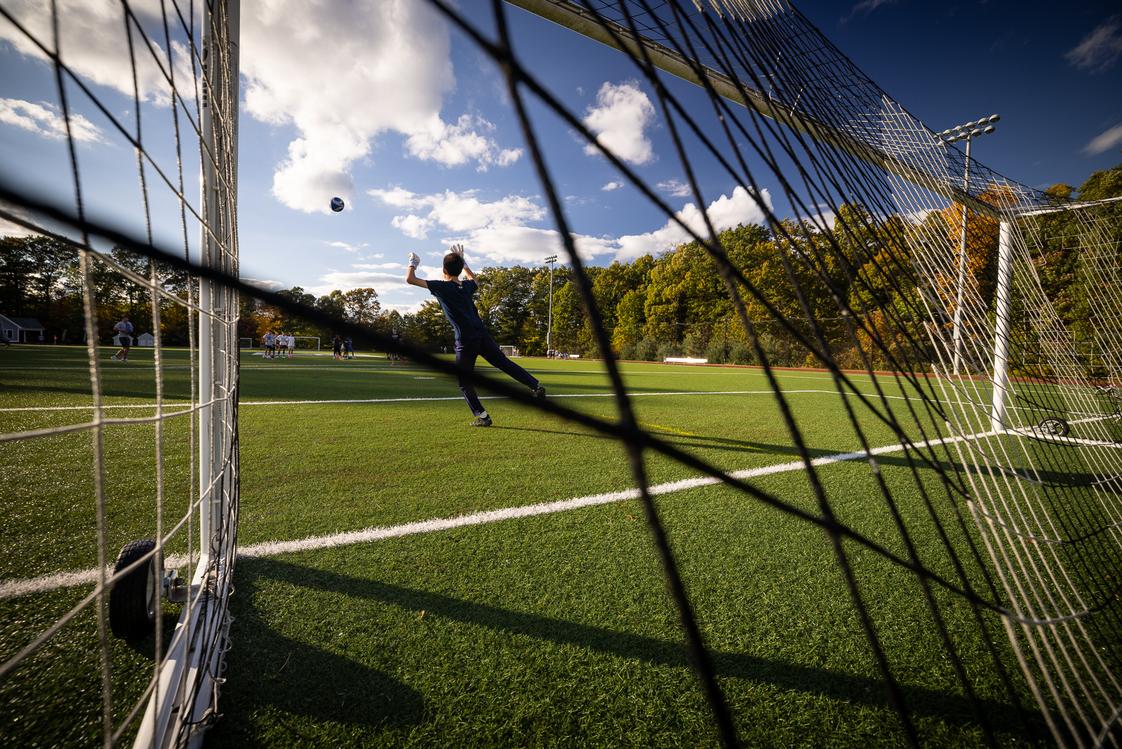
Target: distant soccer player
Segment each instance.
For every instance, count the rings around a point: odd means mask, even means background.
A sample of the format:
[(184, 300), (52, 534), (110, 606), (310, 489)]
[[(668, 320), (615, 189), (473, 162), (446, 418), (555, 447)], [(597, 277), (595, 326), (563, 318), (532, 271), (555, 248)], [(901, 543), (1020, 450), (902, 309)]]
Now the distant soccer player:
[[(410, 252), (406, 282), (426, 289), (436, 298), (454, 330), (456, 361), (460, 369), (459, 386), (469, 407), (475, 417), (470, 426), (487, 427), (492, 426), (492, 419), (481, 403), (474, 387), (466, 377), (474, 370), (477, 357), (481, 355), (486, 361), (530, 389), (537, 398), (544, 398), (547, 392), (539, 381), (503, 354), (486, 329), (476, 309), (473, 297), (478, 288), (473, 272), (466, 266), (463, 246), (456, 244), (443, 258), (443, 281), (427, 281), (416, 277), (415, 272), (420, 260), (418, 255)], [(460, 281), (461, 272), (466, 276), (466, 280)]]
[(121, 320), (115, 324), (113, 330), (117, 332), (120, 346), (120, 349), (115, 353), (113, 358), (127, 363), (132, 340), (132, 335), (134, 328), (127, 314), (122, 316)]
[(355, 356), (352, 337), (348, 336), (343, 341), (345, 356), (345, 358), (354, 360)]
[(332, 340), (334, 360), (342, 360), (342, 347), (343, 343), (340, 335), (336, 334)]
[(285, 342), (286, 358), (291, 359), (294, 357), (295, 341), (295, 336), (289, 333), (284, 336)]
[(276, 336), (272, 331), (268, 331), (263, 335), (263, 340), (265, 351), (264, 357), (269, 359), (273, 358), (275, 350)]

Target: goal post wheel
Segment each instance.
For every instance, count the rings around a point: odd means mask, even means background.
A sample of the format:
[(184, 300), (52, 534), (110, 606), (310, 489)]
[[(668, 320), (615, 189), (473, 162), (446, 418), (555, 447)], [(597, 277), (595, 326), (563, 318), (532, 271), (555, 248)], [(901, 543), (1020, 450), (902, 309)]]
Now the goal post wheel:
[[(119, 579), (109, 592), (109, 623), (114, 636), (128, 640), (140, 640), (152, 633), (156, 614), (156, 607), (161, 605), (162, 587), (162, 565), (158, 554), (152, 554), (148, 562), (137, 567)], [(157, 547), (154, 539), (141, 539), (126, 544), (118, 556), (114, 566), (114, 575), (127, 568)]]
[(1038, 427), (1046, 434), (1053, 436), (1066, 437), (1070, 432), (1070, 424), (1064, 419), (1056, 417), (1051, 417), (1043, 419), (1039, 422)]

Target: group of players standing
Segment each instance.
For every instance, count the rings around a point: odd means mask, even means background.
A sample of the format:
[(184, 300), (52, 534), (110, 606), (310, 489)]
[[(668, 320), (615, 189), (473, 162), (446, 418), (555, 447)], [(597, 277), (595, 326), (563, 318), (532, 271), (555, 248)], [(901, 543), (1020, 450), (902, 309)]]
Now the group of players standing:
[(264, 358), (293, 358), (295, 347), (295, 337), (288, 334), (275, 334), (270, 331), (263, 336), (263, 340), (265, 351)]

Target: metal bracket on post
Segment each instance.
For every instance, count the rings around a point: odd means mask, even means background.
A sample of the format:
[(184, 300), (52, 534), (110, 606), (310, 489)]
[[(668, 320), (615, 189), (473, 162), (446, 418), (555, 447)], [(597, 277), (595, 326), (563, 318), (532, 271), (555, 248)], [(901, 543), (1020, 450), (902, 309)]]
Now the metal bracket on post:
[(995, 333), (994, 344), (993, 391), (991, 415), (990, 419), (992, 431), (999, 433), (1007, 429), (1006, 419), (1007, 415), (1006, 400), (1009, 382), (1008, 369), (1008, 348), (1010, 329), (1010, 316), (1012, 261), (1012, 223), (1010, 219), (1000, 221)]

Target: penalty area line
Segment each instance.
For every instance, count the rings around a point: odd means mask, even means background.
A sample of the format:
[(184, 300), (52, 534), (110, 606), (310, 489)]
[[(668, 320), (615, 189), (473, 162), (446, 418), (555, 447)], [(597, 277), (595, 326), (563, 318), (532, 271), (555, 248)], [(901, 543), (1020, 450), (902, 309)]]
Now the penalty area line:
[[(244, 546), (238, 550), (238, 558), (258, 558), (321, 549), (326, 549), (438, 532), (523, 518), (541, 516), (640, 498), (637, 487), (623, 490), (522, 506), (504, 508), (461, 515), (310, 537), (287, 541), (270, 541)], [(0, 582), (0, 600), (76, 586), (96, 583), (99, 571), (93, 568), (80, 571), (62, 572), (35, 578), (19, 579)], [(819, 467), (901, 451), (906, 447), (903, 442), (871, 449), (868, 453), (860, 451), (833, 454), (812, 459), (811, 465)], [(703, 476), (652, 485), (648, 488), (652, 495), (665, 495), (723, 483), (719, 479)], [(732, 472), (731, 476), (741, 480), (805, 470), (804, 461), (791, 461)], [(935, 445), (982, 439), (999, 433), (990, 431), (961, 436), (951, 436), (909, 444), (916, 449)], [(169, 556), (164, 564), (168, 567), (180, 567), (188, 562), (183, 556)]]

